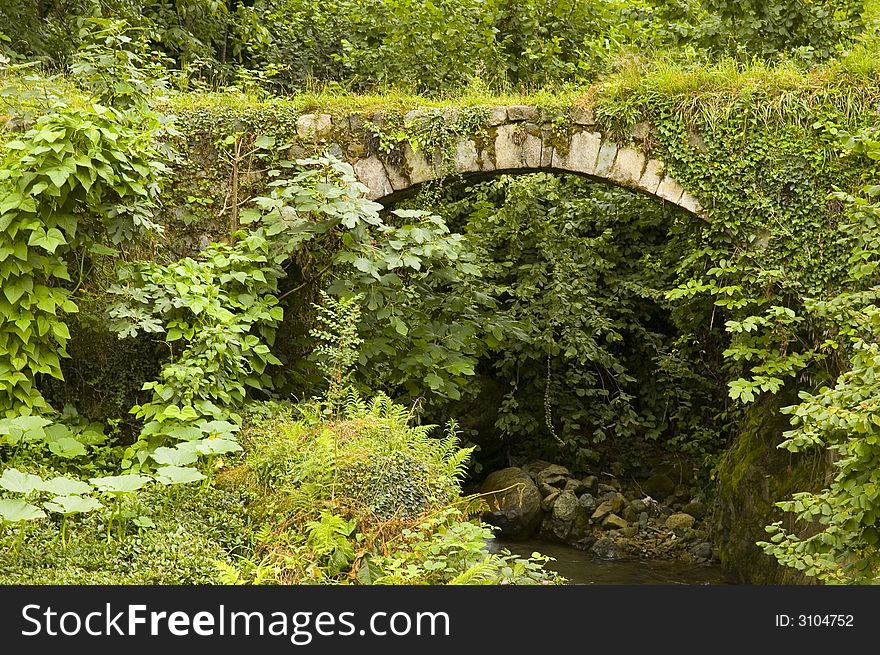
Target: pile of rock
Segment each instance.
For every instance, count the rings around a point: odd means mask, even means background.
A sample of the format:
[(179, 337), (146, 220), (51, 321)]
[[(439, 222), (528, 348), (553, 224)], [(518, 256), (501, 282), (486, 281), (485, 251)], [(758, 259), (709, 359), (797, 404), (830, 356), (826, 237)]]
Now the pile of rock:
[(487, 495), (491, 510), (483, 516), (485, 521), (497, 527), (499, 536), (514, 539), (525, 539), (537, 534), (541, 538), (565, 543), (581, 549), (590, 550), (600, 557), (610, 559), (643, 557), (708, 561), (713, 558), (712, 547), (701, 524), (707, 509), (702, 502), (688, 498), (688, 488), (683, 485), (677, 485), (666, 475), (656, 474), (627, 488), (617, 479), (607, 477), (602, 483), (596, 475), (575, 476), (564, 466), (538, 460), (519, 468), (513, 467), (494, 472), (485, 479), (479, 491)]

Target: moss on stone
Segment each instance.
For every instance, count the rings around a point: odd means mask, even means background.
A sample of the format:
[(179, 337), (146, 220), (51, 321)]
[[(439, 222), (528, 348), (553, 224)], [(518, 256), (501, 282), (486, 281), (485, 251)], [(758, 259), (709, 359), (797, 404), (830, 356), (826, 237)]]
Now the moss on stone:
[(783, 432), (789, 429), (788, 418), (779, 412), (779, 408), (796, 402), (793, 392), (765, 399), (746, 409), (742, 426), (719, 466), (717, 473), (718, 489), (715, 508), (714, 534), (717, 552), (723, 566), (738, 582), (765, 584), (807, 583), (796, 571), (778, 566), (775, 560), (761, 551), (755, 542), (766, 539), (765, 526), (777, 520), (788, 520), (788, 528), (793, 528), (789, 517), (785, 517), (774, 504), (790, 497), (792, 493), (821, 487), (827, 470), (823, 453), (800, 455), (779, 449)]

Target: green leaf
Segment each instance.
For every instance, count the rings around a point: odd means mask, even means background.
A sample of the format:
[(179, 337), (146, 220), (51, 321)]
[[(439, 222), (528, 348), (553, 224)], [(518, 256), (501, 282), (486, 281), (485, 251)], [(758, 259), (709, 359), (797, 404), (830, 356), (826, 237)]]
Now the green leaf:
[(50, 441), (48, 445), (51, 452), (63, 458), (72, 458), (86, 455), (87, 451), (83, 444), (74, 438), (70, 437), (64, 437), (53, 441)]
[(204, 480), (206, 476), (199, 471), (193, 468), (176, 466), (164, 466), (157, 469), (157, 480), (164, 485), (174, 485), (185, 484)]
[(20, 499), (6, 499), (0, 499), (0, 518), (2, 522), (13, 523), (28, 521), (45, 518), (46, 514), (39, 508)]
[(75, 479), (62, 476), (58, 476), (50, 480), (44, 481), (41, 485), (41, 490), (60, 496), (69, 496), (85, 494), (92, 491), (92, 487), (88, 483)]
[(193, 452), (185, 449), (177, 448), (159, 447), (150, 455), (158, 464), (176, 467), (182, 467), (197, 461), (197, 455)]
[(133, 474), (126, 474), (115, 476), (107, 476), (100, 478), (91, 478), (90, 482), (94, 485), (97, 490), (108, 493), (131, 493), (139, 490), (150, 482), (151, 478), (146, 476)]
[(87, 513), (98, 509), (104, 506), (99, 501), (91, 497), (85, 497), (77, 495), (70, 495), (66, 496), (57, 496), (49, 502), (44, 503), (44, 507), (53, 512), (65, 515), (69, 515), (77, 513)]
[(254, 141), (254, 146), (259, 149), (267, 149), (271, 148), (275, 145), (276, 141), (275, 137), (270, 136), (266, 135), (261, 135)]
[(8, 491), (26, 495), (36, 490), (41, 490), (43, 481), (39, 476), (27, 473), (21, 472), (14, 468), (5, 469), (0, 477), (0, 486)]

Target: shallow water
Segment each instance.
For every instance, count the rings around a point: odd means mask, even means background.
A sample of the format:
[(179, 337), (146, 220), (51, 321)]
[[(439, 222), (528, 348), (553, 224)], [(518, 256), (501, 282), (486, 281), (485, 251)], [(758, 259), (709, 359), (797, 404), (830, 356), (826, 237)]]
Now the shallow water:
[(554, 558), (547, 566), (564, 576), (570, 584), (621, 584), (625, 585), (640, 584), (725, 584), (724, 575), (719, 567), (709, 564), (691, 564), (673, 561), (651, 560), (608, 561), (597, 558), (589, 553), (559, 544), (537, 540), (519, 541), (493, 540), (491, 547), (496, 548), (506, 548), (517, 555), (528, 556), (535, 551)]

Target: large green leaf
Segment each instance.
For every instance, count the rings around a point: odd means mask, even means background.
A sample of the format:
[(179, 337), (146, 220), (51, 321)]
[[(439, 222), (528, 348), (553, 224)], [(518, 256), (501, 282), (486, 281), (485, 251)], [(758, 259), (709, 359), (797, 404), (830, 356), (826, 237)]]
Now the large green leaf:
[(198, 458), (196, 453), (189, 449), (161, 447), (156, 449), (151, 456), (158, 464), (171, 466), (180, 467), (196, 462)]
[(206, 477), (199, 471), (193, 468), (176, 466), (164, 466), (157, 469), (157, 480), (164, 485), (174, 485), (190, 483), (202, 480)]
[(92, 487), (87, 483), (76, 479), (59, 476), (43, 482), (41, 486), (41, 490), (60, 496), (66, 496), (86, 494), (92, 491)]
[(67, 515), (78, 513), (85, 513), (93, 511), (104, 506), (95, 498), (76, 495), (67, 495), (65, 496), (57, 496), (48, 502), (44, 503), (44, 507), (49, 510), (56, 513)]
[(34, 491), (42, 489), (43, 480), (38, 476), (32, 474), (21, 472), (14, 468), (5, 469), (0, 477), (0, 486), (8, 491), (26, 495)]
[(87, 451), (81, 442), (71, 437), (65, 437), (52, 441), (50, 441), (48, 445), (51, 452), (65, 459), (86, 455)]
[(0, 521), (13, 523), (43, 518), (47, 515), (41, 509), (20, 499), (5, 499), (0, 499)]
[(126, 474), (115, 476), (107, 476), (100, 478), (91, 478), (90, 482), (100, 491), (111, 493), (131, 493), (139, 490), (151, 481), (151, 478), (146, 476), (133, 474)]

